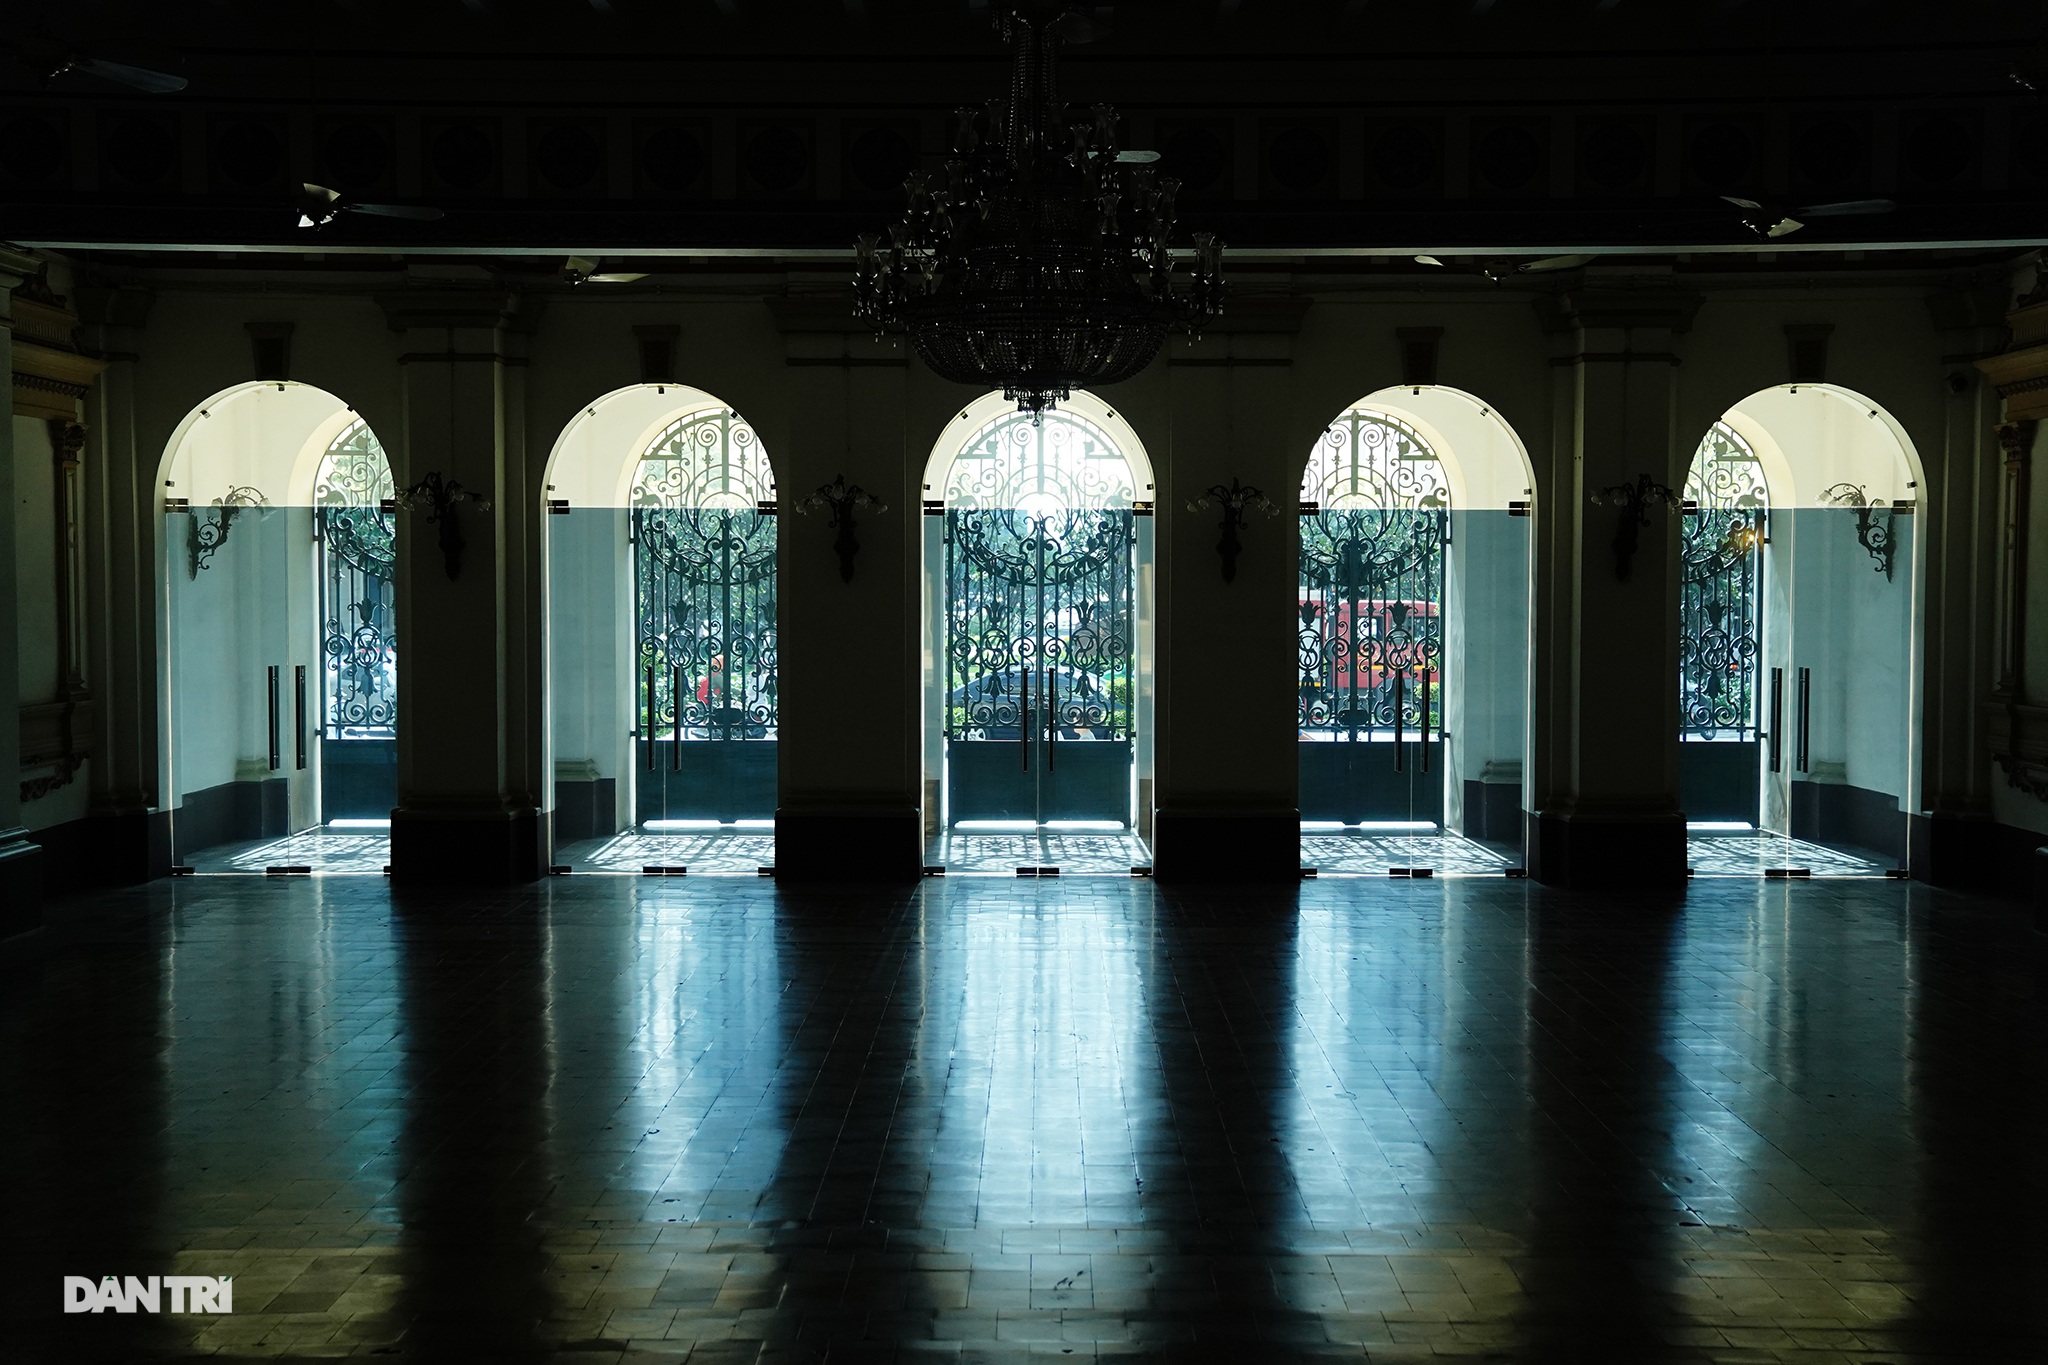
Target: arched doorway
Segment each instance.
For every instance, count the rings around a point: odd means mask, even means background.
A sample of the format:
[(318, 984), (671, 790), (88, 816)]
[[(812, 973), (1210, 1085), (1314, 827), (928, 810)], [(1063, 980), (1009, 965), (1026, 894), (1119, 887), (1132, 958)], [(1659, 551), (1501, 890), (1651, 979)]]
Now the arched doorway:
[(373, 430), (342, 399), (309, 385), (270, 382), (229, 389), (195, 408), (173, 438), (164, 462), (162, 563), (166, 802), (170, 810), (174, 865), (204, 873), (294, 871), (380, 873), (388, 861), (389, 817), (396, 800), (396, 708), (395, 551), (390, 464)]
[(753, 874), (772, 863), (778, 763), (777, 540), (774, 474), (765, 449), (746, 418), (711, 395), (677, 385), (643, 385), (607, 396), (585, 410), (558, 442), (548, 473), (548, 623), (554, 843), (556, 864), (589, 871)]
[(1299, 580), (1296, 601), (1296, 709), (1304, 864), (1324, 874), (1497, 875), (1523, 866), (1522, 774), (1527, 738), (1531, 480), (1521, 443), (1488, 404), (1454, 389), (1425, 387), (1382, 391), (1342, 412), (1313, 447), (1301, 482)]
[(1020, 868), (1124, 874), (1149, 863), (1144, 816), (1150, 767), (1151, 471), (1135, 435), (1107, 404), (1084, 394), (1035, 419), (993, 394), (963, 411), (943, 434), (927, 471), (927, 784), (930, 861), (956, 871), (1013, 874)]
[(1681, 565), (1680, 712), (1681, 802), (1688, 816), (1689, 863), (1698, 876), (1903, 876), (1914, 787), (1914, 536), (1918, 462), (1902, 430), (1876, 405), (1847, 389), (1802, 383), (1764, 390), (1735, 405), (1702, 437), (1684, 483)]

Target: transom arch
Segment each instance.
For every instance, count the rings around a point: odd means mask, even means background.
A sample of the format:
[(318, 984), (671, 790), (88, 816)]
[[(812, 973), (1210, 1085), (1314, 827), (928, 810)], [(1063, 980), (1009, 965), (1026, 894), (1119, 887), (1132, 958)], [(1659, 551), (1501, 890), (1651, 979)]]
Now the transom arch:
[(219, 390), (196, 402), (174, 428), (160, 460), (157, 485), (167, 496), (188, 498), (196, 505), (206, 504), (232, 487), (255, 487), (274, 506), (309, 506), (315, 502), (315, 487), (323, 459), (344, 433), (358, 427), (374, 431), (376, 425), (352, 403), (324, 387), (293, 381), (248, 381)]
[(711, 392), (685, 384), (636, 384), (611, 391), (583, 405), (560, 432), (544, 465), (544, 498), (568, 501), (574, 507), (630, 507), (642, 462), (655, 452), (665, 437), (722, 412), (746, 432), (746, 445), (759, 464), (748, 466), (765, 473), (767, 490), (760, 498), (774, 497), (775, 456), (756, 425), (737, 407)]
[(1387, 387), (1373, 391), (1349, 403), (1308, 442), (1296, 471), (1298, 484), (1305, 478), (1323, 439), (1353, 413), (1373, 413), (1399, 424), (1427, 449), (1441, 467), (1450, 505), (1460, 510), (1502, 510), (1514, 504), (1533, 505), (1537, 481), (1532, 458), (1519, 432), (1493, 404), (1474, 393), (1444, 385)]
[[(992, 440), (1007, 440), (1026, 463), (1037, 463), (1047, 485), (1034, 491), (1044, 498), (1054, 485), (1065, 485), (1085, 500), (1073, 506), (1107, 506), (1120, 495), (1127, 507), (1131, 501), (1151, 501), (1155, 492), (1153, 466), (1143, 442), (1131, 424), (1110, 405), (1094, 395), (1080, 391), (1043, 416), (1043, 424), (1076, 439), (1059, 436), (1051, 444), (1030, 439), (1031, 417), (1016, 412), (1014, 401), (993, 392), (966, 406), (941, 432), (924, 469), (923, 496), (928, 500), (952, 500), (956, 468), (962, 461), (975, 462), (978, 451), (990, 472), (994, 466)], [(983, 504), (996, 487), (962, 484), (963, 493)], [(1104, 445), (1124, 465), (1124, 477), (1117, 479), (1101, 456)]]

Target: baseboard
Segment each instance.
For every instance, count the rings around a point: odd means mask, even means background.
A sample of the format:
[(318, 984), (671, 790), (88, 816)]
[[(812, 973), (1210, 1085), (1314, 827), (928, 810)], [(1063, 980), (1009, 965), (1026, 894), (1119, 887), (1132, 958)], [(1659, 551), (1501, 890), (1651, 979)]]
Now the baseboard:
[(1678, 812), (1641, 816), (1563, 812), (1537, 812), (1527, 815), (1527, 866), (1530, 878), (1556, 887), (1581, 889), (1679, 890), (1686, 885), (1686, 818)]
[(2038, 907), (2048, 902), (2048, 873), (2044, 873), (2041, 851), (2048, 848), (2048, 834), (2019, 829), (1976, 814), (1938, 812), (1914, 815), (1909, 822), (1912, 876), (1932, 885), (2030, 901)]
[(472, 812), (436, 809), (409, 809), (402, 805), (391, 813), (391, 873), (394, 885), (506, 885), (537, 880), (544, 874), (540, 813), (531, 808)]
[(1152, 830), (1153, 874), (1156, 881), (1189, 884), (1299, 881), (1301, 874), (1301, 818), (1298, 809), (1216, 810), (1165, 807), (1154, 812)]

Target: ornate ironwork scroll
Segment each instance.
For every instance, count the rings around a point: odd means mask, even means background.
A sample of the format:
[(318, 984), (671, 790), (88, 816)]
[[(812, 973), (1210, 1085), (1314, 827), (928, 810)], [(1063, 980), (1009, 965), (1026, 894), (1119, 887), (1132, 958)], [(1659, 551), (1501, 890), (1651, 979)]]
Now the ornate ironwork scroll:
[(642, 458), (631, 495), (637, 615), (639, 716), (651, 718), (653, 732), (686, 742), (768, 740), (777, 738), (776, 522), (760, 505), (775, 501), (774, 475), (756, 433), (735, 411), (718, 409), (681, 418), (658, 435)]
[(1017, 739), (1027, 709), (1044, 718), (1048, 686), (1057, 740), (1130, 740), (1134, 724), (1135, 607), (1133, 481), (1126, 458), (1105, 431), (1070, 413), (1055, 410), (1035, 423), (1028, 415), (1007, 414), (976, 433), (951, 467), (946, 493), (946, 736), (959, 740)]
[(333, 442), (318, 468), (314, 492), (315, 529), (321, 544), (320, 606), (325, 696), (325, 736), (330, 739), (383, 739), (395, 737), (396, 708), (395, 563), (395, 517), (384, 507), (395, 491), (391, 469), (380, 444), (365, 422), (357, 419)]
[(1684, 486), (1685, 511), (1681, 555), (1681, 618), (1680, 641), (1681, 740), (1754, 739), (1758, 730), (1759, 673), (1762, 653), (1762, 553), (1770, 504), (1762, 468), (1753, 450), (1727, 425), (1716, 422), (1700, 445)]
[(1882, 501), (1873, 504), (1863, 486), (1842, 482), (1831, 486), (1822, 493), (1822, 503), (1834, 506), (1853, 507), (1857, 514), (1856, 538), (1859, 543), (1875, 562), (1875, 571), (1882, 572), (1889, 583), (1893, 580), (1897, 545), (1895, 534), (1896, 512), (1892, 506)]
[(1317, 443), (1303, 478), (1298, 613), (1298, 726), (1302, 739), (1353, 742), (1441, 732), (1444, 588), (1450, 497), (1446, 473), (1437, 455), (1414, 429), (1388, 415), (1357, 409), (1344, 413)]

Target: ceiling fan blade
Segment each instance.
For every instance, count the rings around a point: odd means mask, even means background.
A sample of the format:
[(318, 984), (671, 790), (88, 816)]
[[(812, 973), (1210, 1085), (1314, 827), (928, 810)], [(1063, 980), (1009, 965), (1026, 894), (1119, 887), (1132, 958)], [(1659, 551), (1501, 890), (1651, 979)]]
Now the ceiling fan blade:
[(1116, 161), (1121, 164), (1150, 164), (1160, 160), (1160, 153), (1152, 150), (1134, 150), (1120, 151), (1116, 157)]
[(598, 268), (599, 261), (572, 255), (565, 261), (561, 273), (587, 279)]
[(1866, 199), (1862, 200), (1842, 201), (1802, 207), (1795, 211), (1802, 217), (1858, 216), (1888, 213), (1894, 211), (1897, 206), (1895, 202), (1887, 199)]
[(1589, 254), (1568, 254), (1529, 261), (1517, 266), (1519, 273), (1539, 273), (1576, 268), (1596, 260), (1596, 256)]
[(1723, 201), (1747, 210), (1760, 210), (1763, 206), (1756, 201), (1728, 195), (1720, 196)]
[(1801, 229), (1805, 225), (1802, 221), (1786, 216), (1768, 227), (1764, 232), (1765, 237), (1773, 239), (1788, 235)]
[(1417, 255), (1412, 258), (1415, 263), (1427, 266), (1443, 268), (1445, 263), (1433, 255)]
[(585, 282), (608, 283), (629, 283), (648, 278), (645, 272), (634, 273), (630, 272), (609, 272), (605, 273), (589, 274), (582, 277)]
[(189, 83), (186, 78), (172, 74), (86, 56), (79, 56), (70, 60), (69, 69), (94, 75), (106, 80), (151, 93), (173, 93), (185, 89)]
[(374, 216), (420, 221), (437, 221), (445, 217), (445, 211), (429, 206), (399, 205), (368, 203), (341, 204), (342, 211)]

